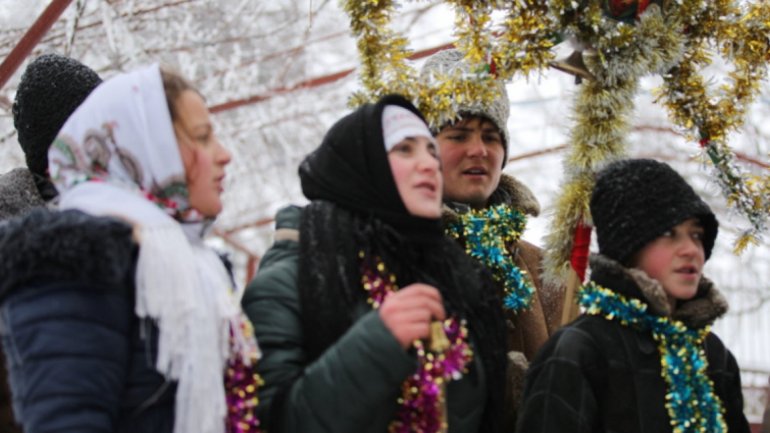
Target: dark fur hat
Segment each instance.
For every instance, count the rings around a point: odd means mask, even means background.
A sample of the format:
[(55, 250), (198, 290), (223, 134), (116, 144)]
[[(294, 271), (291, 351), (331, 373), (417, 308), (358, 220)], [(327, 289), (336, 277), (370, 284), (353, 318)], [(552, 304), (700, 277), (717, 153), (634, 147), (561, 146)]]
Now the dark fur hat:
[(18, 140), (24, 152), (27, 165), (32, 172), (47, 178), (48, 161), (47, 156), (48, 149), (63, 125), (72, 113), (102, 80), (92, 69), (71, 58), (55, 54), (46, 54), (37, 58), (28, 65), (21, 78), (12, 108), (14, 124), (18, 134)]
[(705, 230), (703, 242), (706, 260), (710, 256), (718, 230), (718, 223), (711, 209), (682, 177), (667, 164), (649, 159), (628, 159), (613, 162), (598, 173), (593, 193), (590, 202), (590, 209), (596, 231), (600, 254), (606, 256), (626, 265), (641, 248), (676, 225), (690, 218), (697, 218)]

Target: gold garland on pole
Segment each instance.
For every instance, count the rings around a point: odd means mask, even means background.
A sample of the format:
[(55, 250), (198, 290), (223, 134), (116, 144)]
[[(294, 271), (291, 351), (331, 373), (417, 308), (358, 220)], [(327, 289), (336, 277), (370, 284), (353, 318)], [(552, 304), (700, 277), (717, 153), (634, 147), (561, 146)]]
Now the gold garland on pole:
[(498, 49), (494, 51), (493, 56), (494, 61), (500, 71), (499, 77), (503, 79), (510, 79), (516, 71), (526, 76), (532, 72), (540, 70), (550, 63), (555, 57), (552, 51), (558, 32), (554, 31), (557, 27), (557, 23), (549, 13), (547, 3), (541, 0), (511, 0), (504, 6), (507, 10), (507, 15), (502, 26), (502, 31), (498, 38)]
[[(742, 126), (747, 108), (754, 100), (760, 89), (759, 83), (767, 76), (767, 65), (770, 60), (770, 2), (761, 2), (751, 5), (745, 13), (741, 13), (739, 7), (724, 1), (718, 2), (721, 14), (703, 14), (704, 25), (700, 28), (697, 37), (690, 40), (685, 57), (681, 63), (664, 76), (664, 86), (659, 95), (668, 109), (673, 120), (688, 131), (690, 138), (700, 143), (714, 168), (715, 176), (730, 204), (749, 219), (751, 227), (743, 232), (736, 242), (734, 248), (736, 253), (743, 251), (749, 244), (757, 242), (757, 237), (766, 229), (770, 203), (768, 179), (744, 174), (734, 163), (733, 153), (727, 144), (727, 134)], [(707, 87), (703, 79), (697, 72), (697, 67), (709, 63), (704, 46), (709, 37), (717, 41), (722, 56), (733, 61), (734, 70), (729, 73), (730, 84), (723, 85), (715, 96)], [(731, 21), (719, 18), (723, 16), (732, 17)]]
[[(641, 76), (665, 70), (680, 59), (683, 45), (682, 24), (673, 16), (664, 16), (658, 6), (650, 7), (635, 26), (616, 22), (605, 17), (598, 6), (582, 10), (582, 21), (573, 21), (568, 31), (588, 30), (582, 33), (581, 42), (590, 44), (596, 55), (584, 55), (584, 59), (594, 78), (581, 84), (575, 103), (575, 125), (570, 135), (571, 150), (565, 161), (565, 179), (556, 203), (556, 209), (546, 241), (544, 264), (544, 279), (555, 284), (562, 284), (569, 280), (574, 241), (573, 235), (580, 224), (591, 226), (589, 202), (594, 183), (594, 174), (609, 161), (619, 158), (625, 154), (630, 123), (629, 119), (634, 107), (633, 101)], [(551, 4), (562, 17), (574, 16), (579, 12), (572, 1), (556, 0)]]
[[(553, 58), (552, 47), (553, 22), (547, 13), (542, 0), (514, 0), (500, 1), (462, 0), (446, 1), (456, 13), (456, 45), (470, 63), (476, 65), (473, 76), (462, 76), (458, 73), (435, 76), (430, 84), (419, 81), (416, 72), (406, 61), (410, 55), (405, 38), (389, 28), (390, 22), (397, 8), (397, 2), (390, 0), (343, 0), (343, 7), (349, 17), (352, 33), (357, 39), (361, 66), (359, 75), (363, 89), (352, 96), (350, 106), (374, 101), (388, 93), (399, 93), (419, 103), (418, 107), (432, 126), (438, 126), (456, 118), (458, 103), (465, 100), (480, 100), (492, 98), (495, 94), (496, 81), (509, 79), (518, 72), (525, 74), (545, 68)], [(505, 11), (507, 17), (499, 32), (493, 30), (491, 16), (494, 11)]]
[[(651, 5), (634, 26), (614, 21), (606, 16), (599, 1), (580, 5), (568, 0), (552, 0), (551, 9), (560, 18), (565, 30), (596, 50), (596, 58), (586, 57), (588, 66), (602, 90), (590, 89), (590, 84), (580, 91), (576, 105), (576, 124), (571, 137), (573, 152), (565, 162), (567, 177), (560, 197), (550, 233), (546, 240), (545, 277), (554, 282), (566, 282), (572, 248), (572, 234), (580, 223), (589, 223), (588, 202), (593, 185), (592, 176), (606, 162), (622, 155), (622, 136), (612, 149), (609, 142), (585, 145), (589, 140), (600, 141), (610, 138), (602, 131), (599, 100), (607, 93), (627, 92), (615, 86), (624, 80), (635, 80), (647, 73), (662, 73), (664, 84), (662, 94), (666, 99), (665, 105), (675, 123), (689, 132), (703, 147), (715, 170), (715, 177), (722, 187), (729, 203), (746, 216), (752, 226), (736, 241), (735, 250), (739, 253), (765, 229), (770, 207), (767, 178), (747, 177), (733, 164), (733, 154), (726, 142), (727, 134), (741, 125), (747, 108), (759, 92), (759, 83), (766, 76), (770, 50), (770, 3), (766, 2), (752, 5), (746, 14), (731, 0), (703, 1), (699, 0), (663, 1), (664, 10)], [(698, 68), (711, 63), (705, 47), (714, 39), (721, 47), (721, 55), (736, 65), (730, 76), (734, 86), (722, 86), (723, 97), (714, 104)], [(661, 14), (663, 27), (649, 21), (649, 16)], [(586, 111), (594, 111), (595, 115), (586, 115)]]
[(390, 29), (389, 25), (396, 8), (396, 2), (392, 0), (346, 0), (343, 5), (345, 12), (350, 16), (351, 30), (358, 40), (357, 45), (361, 61), (360, 76), (361, 82), (366, 92), (359, 92), (353, 95), (351, 104), (356, 105), (375, 100), (387, 93), (399, 93), (410, 98), (415, 90), (410, 84), (416, 82), (416, 72), (406, 64), (406, 60), (411, 54), (407, 47), (408, 42), (406, 38)]
[[(770, 62), (770, 1), (744, 2), (737, 0), (522, 0), (488, 1), (461, 0), (445, 1), (456, 11), (456, 45), (478, 73), (467, 76), (452, 75), (434, 76), (431, 83), (421, 83), (407, 61), (410, 54), (406, 39), (388, 28), (398, 3), (393, 0), (342, 0), (360, 49), (362, 90), (353, 95), (352, 105), (374, 100), (384, 94), (396, 92), (420, 102), (419, 108), (434, 128), (456, 118), (458, 102), (491, 98), (496, 80), (508, 80), (518, 73), (524, 75), (545, 68), (553, 58), (552, 48), (557, 38), (573, 37), (588, 48), (583, 59), (595, 79), (582, 84), (575, 102), (575, 124), (570, 134), (572, 149), (565, 161), (566, 176), (546, 245), (545, 278), (558, 283), (566, 280), (576, 227), (591, 223), (588, 206), (595, 171), (624, 154), (633, 98), (641, 76), (660, 73), (665, 81), (658, 95), (675, 123), (690, 133), (690, 137), (701, 144), (730, 205), (747, 217), (751, 225), (735, 244), (738, 253), (765, 231), (770, 207), (770, 177), (746, 176), (734, 164), (732, 151), (727, 144), (727, 134), (741, 126), (748, 105), (755, 99)], [(717, 47), (721, 56), (735, 66), (729, 77), (733, 84), (720, 88), (720, 97), (714, 96), (698, 71), (710, 62), (708, 47)], [(612, 16), (611, 7), (639, 7), (646, 4), (629, 23)], [(495, 29), (492, 17), (495, 12), (505, 13), (503, 23)]]

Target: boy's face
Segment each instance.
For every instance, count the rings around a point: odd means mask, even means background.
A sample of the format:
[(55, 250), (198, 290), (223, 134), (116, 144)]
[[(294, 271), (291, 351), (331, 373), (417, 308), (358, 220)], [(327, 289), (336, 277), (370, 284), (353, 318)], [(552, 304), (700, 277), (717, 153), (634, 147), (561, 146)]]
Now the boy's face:
[(500, 132), (493, 122), (479, 117), (469, 116), (458, 122), (444, 127), (435, 138), (438, 141), (444, 179), (444, 200), (467, 204), (475, 208), (481, 208), (485, 206), (488, 199), (497, 187), (501, 177), (504, 154), (504, 141)]
[(697, 219), (691, 218), (675, 226), (643, 247), (636, 256), (636, 268), (640, 269), (660, 283), (671, 301), (691, 299), (695, 296), (702, 273), (705, 257), (703, 242), (704, 230)]

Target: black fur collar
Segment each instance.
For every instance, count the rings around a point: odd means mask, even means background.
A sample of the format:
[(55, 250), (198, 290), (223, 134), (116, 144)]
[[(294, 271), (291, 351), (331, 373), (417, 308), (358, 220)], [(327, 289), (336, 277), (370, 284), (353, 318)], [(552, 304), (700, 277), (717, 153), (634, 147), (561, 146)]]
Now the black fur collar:
[(132, 238), (132, 226), (113, 218), (95, 217), (75, 210), (61, 211), (52, 211), (45, 209), (36, 209), (23, 217), (10, 220), (0, 227), (0, 298), (7, 296), (11, 291), (18, 290), (39, 283), (51, 281), (80, 281), (109, 288), (121, 288), (132, 287), (135, 260), (138, 249)]
[(702, 276), (695, 298), (680, 302), (673, 314), (664, 290), (657, 280), (651, 278), (641, 270), (632, 268), (625, 268), (619, 263), (605, 256), (595, 254), (590, 257), (591, 275), (591, 280), (602, 286), (617, 292), (625, 296), (639, 299), (647, 303), (650, 312), (657, 315), (668, 316), (681, 321), (691, 328), (700, 328), (712, 323), (727, 312), (728, 306), (727, 301), (711, 281)]

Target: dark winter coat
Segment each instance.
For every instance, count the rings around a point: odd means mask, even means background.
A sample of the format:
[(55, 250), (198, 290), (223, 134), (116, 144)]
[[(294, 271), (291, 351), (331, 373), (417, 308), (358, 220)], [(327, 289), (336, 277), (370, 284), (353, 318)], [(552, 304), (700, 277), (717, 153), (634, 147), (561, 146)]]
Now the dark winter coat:
[[(586, 432), (663, 433), (673, 431), (665, 404), (666, 385), (662, 376), (659, 350), (650, 331), (642, 331), (599, 316), (583, 315), (551, 337), (533, 362), (527, 376), (524, 400), (520, 411), (517, 431), (524, 433), (549, 432)], [(730, 433), (749, 433), (749, 427), (743, 412), (743, 402), (739, 371), (736, 361), (717, 336), (712, 333), (703, 341), (708, 363), (707, 373), (725, 409), (725, 420)], [(646, 303), (653, 314), (664, 315), (670, 310), (665, 293), (659, 284), (639, 271), (624, 268), (616, 262), (601, 256), (591, 258), (592, 280), (602, 286)], [(694, 299), (680, 303), (672, 317), (693, 328), (700, 328), (711, 323), (726, 310), (726, 302), (709, 281), (704, 278)]]
[[(23, 214), (37, 207), (45, 206), (45, 202), (36, 186), (35, 177), (27, 168), (18, 168), (0, 176), (0, 222)], [(7, 380), (6, 364), (3, 352), (0, 349), (0, 431), (8, 433), (21, 433), (21, 429), (15, 421), (13, 416), (10, 391)]]
[(154, 368), (157, 343), (157, 328), (134, 315), (134, 273), (138, 248), (132, 237), (132, 226), (111, 218), (95, 217), (76, 211), (53, 212), (40, 208), (0, 228), (0, 330), (3, 346), (8, 358), (9, 380), (13, 394), (14, 412), (26, 433), (49, 431), (66, 432), (172, 432), (175, 384), (167, 382)]
[[(303, 312), (298, 285), (299, 242), (297, 237), (302, 209), (290, 206), (277, 214), (275, 243), (263, 257), (257, 277), (247, 288), (242, 303), (245, 311), (254, 325), (256, 335), (263, 352), (258, 368), (266, 384), (260, 390), (260, 420), (278, 416), (284, 425), (281, 432), (312, 433), (317, 432), (340, 433), (384, 433), (395, 414), (402, 382), (418, 368), (415, 357), (403, 349), (381, 320), (379, 314), (363, 301), (355, 308), (353, 324), (344, 335), (312, 362), (308, 360), (307, 342), (303, 341)], [(448, 384), (448, 403), (450, 433), (477, 432), (483, 415), (487, 393), (483, 367), (477, 355), (464, 378)], [(296, 379), (281, 407), (273, 405), (282, 384)]]
[[(532, 305), (527, 310), (516, 312), (506, 310), (505, 315), (507, 323), (508, 377), (506, 389), (506, 427), (513, 430), (516, 420), (516, 409), (519, 405), (524, 384), (524, 377), (529, 364), (539, 349), (560, 326), (565, 293), (564, 288), (544, 284), (541, 278), (541, 274), (543, 254), (540, 248), (524, 240), (507, 245), (508, 251), (513, 258), (516, 266), (528, 276), (535, 289)], [(502, 174), (500, 183), (489, 199), (489, 206), (507, 204), (527, 215), (536, 216), (540, 213), (539, 203), (529, 188), (514, 177)], [(444, 225), (451, 224), (459, 219), (459, 214), (449, 206), (445, 206), (443, 216)]]

